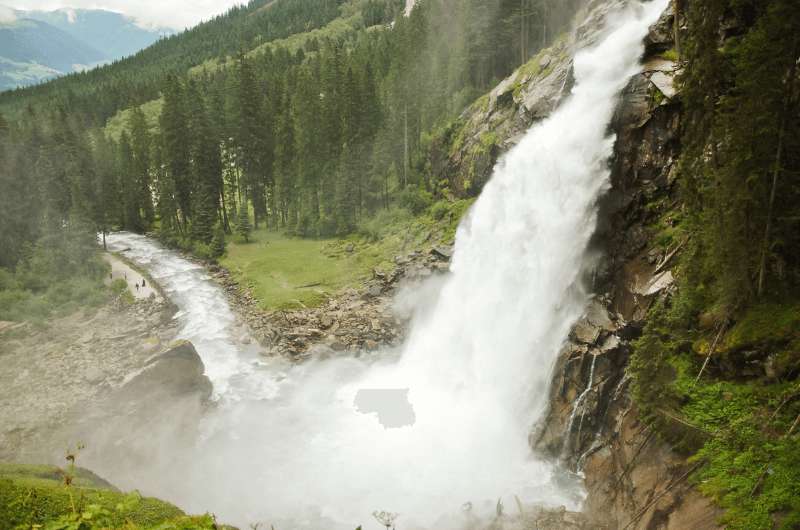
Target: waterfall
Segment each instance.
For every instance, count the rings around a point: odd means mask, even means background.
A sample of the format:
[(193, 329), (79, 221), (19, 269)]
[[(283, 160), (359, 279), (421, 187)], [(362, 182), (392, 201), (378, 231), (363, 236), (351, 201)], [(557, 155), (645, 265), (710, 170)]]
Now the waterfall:
[[(528, 131), (520, 143), (504, 157), (458, 232), (451, 270), (432, 299), (420, 301), (406, 344), (374, 361), (340, 357), (291, 367), (267, 360), (270, 384), (239, 382), (236, 388), (270, 388), (270, 394), (220, 401), (205, 420), (205, 434), (193, 447), (171, 446), (169, 440), (149, 433), (154, 442), (153, 459), (133, 462), (139, 479), (149, 471), (153, 479), (141, 489), (163, 496), (194, 512), (213, 511), (224, 521), (245, 526), (258, 520), (279, 528), (350, 528), (369, 523), (374, 509), (399, 513), (398, 528), (460, 527), (469, 518), (493, 515), (498, 497), (580, 508), (581, 492), (567, 491), (553, 480), (558, 469), (532, 455), (527, 442), (529, 430), (546, 408), (555, 359), (572, 325), (583, 312), (589, 295), (582, 280), (593, 265), (585, 250), (596, 227), (598, 197), (609, 187), (608, 161), (615, 141), (607, 132), (620, 90), (636, 72), (647, 29), (665, 8), (667, 0), (641, 4), (633, 1), (610, 17), (598, 43), (574, 56), (575, 87), (551, 116)], [(406, 398), (414, 419), (397, 428), (385, 428), (376, 414), (362, 412), (359, 397), (362, 391), (395, 391)], [(214, 364), (224, 362), (207, 349), (216, 345), (211, 340), (197, 349), (212, 374), (229, 374)], [(163, 266), (187, 274), (177, 256)], [(124, 473), (108, 477), (126, 488)], [(126, 457), (115, 447), (115, 466)], [(265, 371), (260, 369), (245, 377), (264, 378)], [(199, 321), (184, 324), (190, 329), (209, 324)], [(469, 514), (460, 509), (463, 505), (473, 506)]]

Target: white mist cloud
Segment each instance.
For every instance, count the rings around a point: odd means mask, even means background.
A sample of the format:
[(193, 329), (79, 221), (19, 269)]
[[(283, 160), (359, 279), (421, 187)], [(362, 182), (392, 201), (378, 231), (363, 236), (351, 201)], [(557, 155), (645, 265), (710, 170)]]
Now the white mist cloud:
[[(96, 9), (104, 9), (125, 14), (133, 18), (141, 25), (145, 27), (166, 27), (178, 30), (193, 26), (216, 15), (222, 14), (230, 7), (244, 3), (244, 0), (5, 0), (6, 5), (21, 10)], [(4, 21), (4, 16), (6, 9), (13, 17), (13, 12), (0, 6), (0, 21)]]
[(0, 23), (10, 23), (16, 21), (16, 16), (14, 10), (6, 6), (0, 5)]

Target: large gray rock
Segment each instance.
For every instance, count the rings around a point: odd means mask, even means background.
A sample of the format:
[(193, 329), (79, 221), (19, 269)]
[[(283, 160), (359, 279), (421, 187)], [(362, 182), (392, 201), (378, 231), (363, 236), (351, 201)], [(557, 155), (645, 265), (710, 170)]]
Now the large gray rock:
[(137, 401), (158, 396), (159, 399), (172, 397), (195, 396), (203, 400), (208, 399), (211, 395), (213, 387), (210, 381), (205, 375), (205, 367), (199, 355), (191, 342), (183, 341), (175, 344), (169, 349), (152, 357), (146, 361), (144, 368), (132, 376), (117, 392), (117, 397), (124, 400), (132, 399)]

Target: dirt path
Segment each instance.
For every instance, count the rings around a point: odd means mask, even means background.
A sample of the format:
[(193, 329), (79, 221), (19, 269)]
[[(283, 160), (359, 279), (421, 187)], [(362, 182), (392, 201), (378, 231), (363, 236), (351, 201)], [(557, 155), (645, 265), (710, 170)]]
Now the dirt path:
[(105, 282), (107, 286), (114, 280), (122, 279), (127, 281), (128, 289), (135, 299), (148, 299), (153, 295), (158, 302), (162, 299), (160, 294), (142, 274), (131, 267), (121, 259), (115, 255), (110, 253), (104, 253), (103, 258), (110, 264), (112, 269), (110, 277), (106, 277)]

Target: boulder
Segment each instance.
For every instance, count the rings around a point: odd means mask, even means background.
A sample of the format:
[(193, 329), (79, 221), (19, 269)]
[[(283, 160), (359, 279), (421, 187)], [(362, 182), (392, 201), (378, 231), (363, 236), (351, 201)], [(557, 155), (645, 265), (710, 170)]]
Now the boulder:
[(446, 247), (440, 246), (438, 247), (434, 247), (430, 252), (433, 257), (439, 260), (448, 261), (452, 258), (453, 254), (453, 247)]
[(144, 368), (131, 377), (118, 391), (118, 397), (138, 400), (145, 396), (163, 398), (176, 397), (194, 395), (204, 400), (210, 398), (213, 388), (211, 381), (205, 375), (205, 367), (199, 355), (191, 342), (183, 341), (175, 344), (167, 350), (148, 359), (145, 364)]

